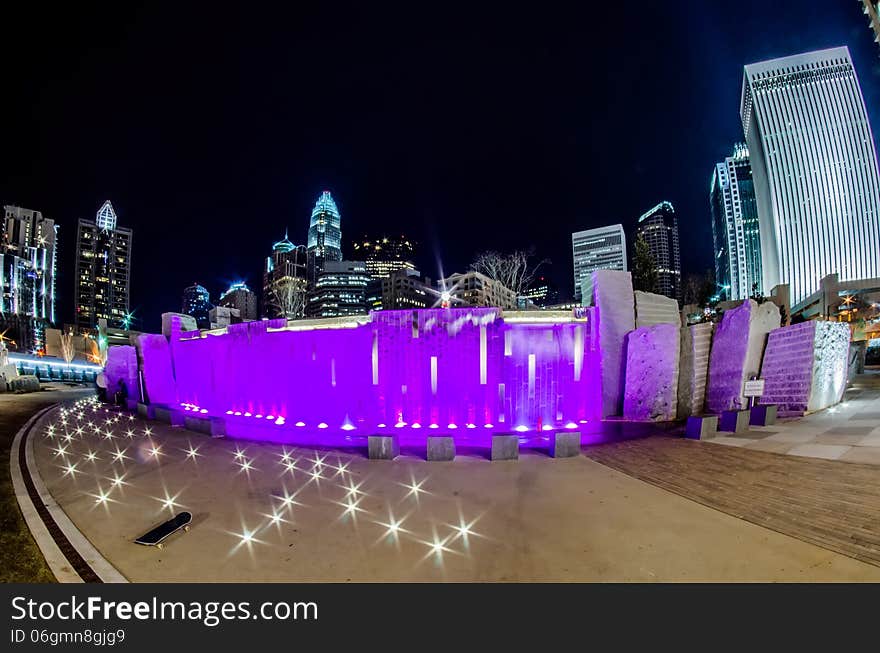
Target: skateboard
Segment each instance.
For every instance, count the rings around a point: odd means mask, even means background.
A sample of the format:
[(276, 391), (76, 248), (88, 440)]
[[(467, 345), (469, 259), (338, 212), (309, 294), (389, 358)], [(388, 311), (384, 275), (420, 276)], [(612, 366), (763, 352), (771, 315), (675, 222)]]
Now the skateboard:
[(163, 547), (163, 541), (171, 535), (181, 529), (185, 532), (189, 531), (193, 515), (189, 512), (180, 512), (172, 518), (157, 526), (148, 532), (136, 539), (135, 543), (148, 546), (155, 546), (161, 550)]

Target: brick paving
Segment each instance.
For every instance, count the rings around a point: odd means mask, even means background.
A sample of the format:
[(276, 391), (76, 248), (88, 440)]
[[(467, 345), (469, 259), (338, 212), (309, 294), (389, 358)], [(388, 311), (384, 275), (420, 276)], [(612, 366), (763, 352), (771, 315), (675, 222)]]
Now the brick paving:
[(704, 442), (668, 437), (657, 437), (584, 448), (585, 456), (611, 468), (707, 506), (747, 521), (880, 567), (880, 468), (875, 465), (782, 455), (744, 446), (717, 446)]

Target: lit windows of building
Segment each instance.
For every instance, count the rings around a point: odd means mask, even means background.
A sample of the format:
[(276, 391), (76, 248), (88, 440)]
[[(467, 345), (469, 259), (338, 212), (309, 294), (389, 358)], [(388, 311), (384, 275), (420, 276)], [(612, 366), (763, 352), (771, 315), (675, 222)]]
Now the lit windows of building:
[(656, 265), (657, 277), (654, 292), (682, 301), (681, 263), (678, 224), (673, 205), (666, 200), (643, 214), (638, 220), (637, 235), (642, 237), (647, 243)]
[(233, 283), (220, 297), (217, 305), (238, 310), (241, 321), (253, 321), (258, 319), (257, 300), (256, 294), (248, 288), (244, 282)]
[(210, 296), (209, 291), (198, 283), (192, 285), (184, 290), (182, 304), (181, 313), (189, 315), (195, 319), (198, 328), (203, 329), (210, 328), (210, 318), (209, 313), (212, 306), (210, 302)]
[(456, 273), (438, 282), (438, 291), (444, 296), (448, 294), (451, 307), (464, 306), (491, 306), (514, 311), (517, 307), (517, 298), (515, 292), (507, 288), (500, 283), (476, 271), (470, 271), (465, 273)]
[(387, 278), (391, 272), (401, 269), (415, 270), (414, 258), (415, 254), (414, 243), (404, 236), (397, 238), (373, 238), (365, 237), (353, 243), (353, 249), (356, 259), (365, 261), (367, 273), (375, 280)]
[(622, 225), (618, 224), (572, 233), (572, 242), (574, 282), (574, 297), (576, 302), (582, 302), (582, 289), (584, 282), (590, 278), (592, 272), (596, 270), (605, 269), (627, 271), (626, 239)]

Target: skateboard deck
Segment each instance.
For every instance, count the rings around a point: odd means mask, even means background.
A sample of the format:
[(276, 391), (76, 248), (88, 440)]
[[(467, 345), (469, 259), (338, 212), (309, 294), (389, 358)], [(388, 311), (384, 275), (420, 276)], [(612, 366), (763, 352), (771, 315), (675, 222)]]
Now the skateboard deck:
[(163, 541), (168, 537), (179, 530), (188, 531), (192, 518), (192, 514), (188, 512), (180, 512), (172, 518), (157, 526), (135, 540), (135, 543), (150, 546), (155, 546), (161, 549), (163, 546)]

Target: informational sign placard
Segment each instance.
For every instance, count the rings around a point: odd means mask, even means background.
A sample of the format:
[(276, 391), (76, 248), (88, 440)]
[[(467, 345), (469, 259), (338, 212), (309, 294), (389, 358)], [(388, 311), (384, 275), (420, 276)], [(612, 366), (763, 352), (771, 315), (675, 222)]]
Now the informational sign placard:
[(762, 378), (757, 380), (750, 380), (745, 382), (743, 394), (746, 397), (759, 397), (763, 395), (765, 382)]

